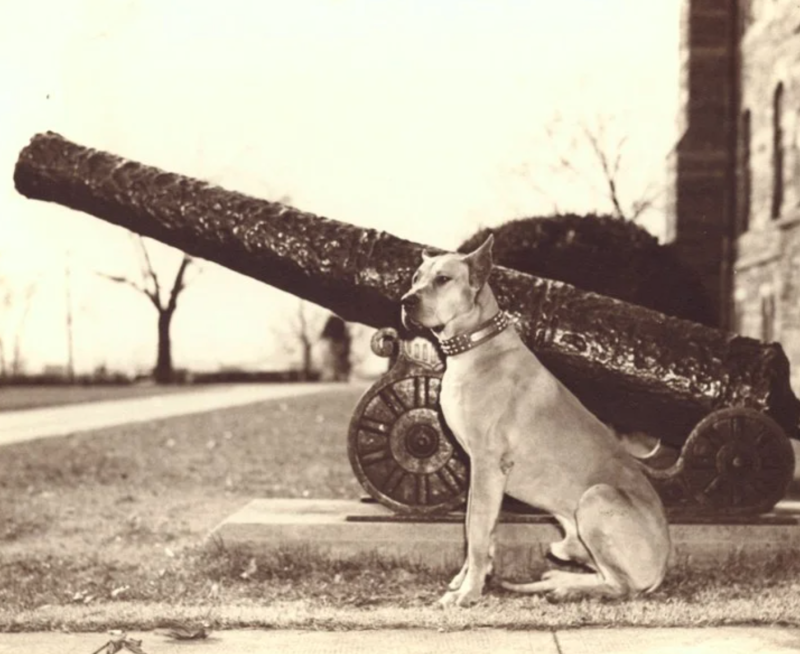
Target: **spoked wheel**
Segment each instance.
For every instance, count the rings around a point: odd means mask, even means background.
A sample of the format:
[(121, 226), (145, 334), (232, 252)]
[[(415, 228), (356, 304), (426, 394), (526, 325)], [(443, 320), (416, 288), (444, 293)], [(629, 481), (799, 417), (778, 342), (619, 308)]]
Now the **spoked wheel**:
[(409, 353), (419, 352), (420, 344), (415, 343), (416, 349), (409, 347), (402, 349), (395, 367), (365, 393), (354, 413), (349, 429), (348, 454), (356, 477), (373, 498), (399, 513), (424, 515), (447, 512), (465, 504), (469, 477), (466, 456), (443, 425), (440, 417), (438, 403), (442, 372), (437, 365), (423, 365), (409, 359)]
[(774, 420), (755, 410), (743, 408), (730, 408), (714, 412), (701, 421), (691, 433), (683, 448), (683, 479), (689, 493), (700, 506), (726, 514), (751, 514), (769, 511), (785, 494), (794, 472), (794, 452), (783, 430)]

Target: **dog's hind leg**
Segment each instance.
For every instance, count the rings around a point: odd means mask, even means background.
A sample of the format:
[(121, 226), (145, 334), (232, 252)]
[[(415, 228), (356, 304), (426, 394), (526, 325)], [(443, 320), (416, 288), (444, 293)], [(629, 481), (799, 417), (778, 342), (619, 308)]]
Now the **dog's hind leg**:
[(600, 573), (606, 582), (615, 587), (621, 588), (626, 596), (633, 596), (653, 590), (659, 586), (665, 575), (670, 548), (670, 539), (666, 520), (660, 500), (650, 485), (638, 489), (638, 495), (604, 484), (598, 484), (587, 490), (581, 499), (576, 514), (579, 536), (591, 554)]
[(564, 532), (564, 538), (560, 541), (551, 544), (549, 550), (550, 555), (559, 562), (568, 563), (576, 563), (594, 570), (595, 566), (591, 555), (583, 543), (579, 538), (575, 521), (556, 516), (556, 517)]
[(645, 502), (634, 499), (628, 494), (606, 484), (598, 484), (585, 492), (579, 503), (576, 513), (578, 536), (592, 557), (596, 573), (580, 574), (557, 571), (546, 572), (541, 581), (524, 584), (502, 583), (503, 587), (512, 591), (528, 593), (548, 593), (552, 599), (562, 600), (588, 596), (615, 598), (634, 596), (654, 589), (662, 582), (669, 552), (669, 538), (660, 502)]
[(502, 581), (501, 586), (507, 590), (528, 594), (547, 594), (550, 598), (558, 600), (589, 596), (599, 596), (607, 598), (618, 598), (624, 595), (624, 590), (605, 581), (601, 573), (581, 573), (552, 570), (543, 574), (540, 581), (519, 584)]

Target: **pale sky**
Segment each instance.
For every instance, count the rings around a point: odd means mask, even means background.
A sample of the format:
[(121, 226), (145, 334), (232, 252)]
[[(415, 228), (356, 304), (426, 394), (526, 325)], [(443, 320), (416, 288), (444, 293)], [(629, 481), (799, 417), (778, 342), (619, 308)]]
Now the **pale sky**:
[[(674, 143), (678, 88), (679, 0), (436, 0), (307, 0), (210, 2), (195, 0), (0, 0), (0, 275), (17, 288), (37, 283), (23, 333), (22, 352), (31, 369), (66, 362), (65, 263), (69, 252), (76, 364), (84, 372), (101, 363), (123, 370), (151, 367), (155, 354), (155, 310), (135, 292), (100, 279), (95, 273), (132, 274), (137, 270), (136, 250), (125, 231), (62, 207), (23, 199), (13, 188), (12, 173), (18, 152), (35, 133), (53, 129), (74, 141), (271, 200), (287, 196), (298, 208), (441, 247), (454, 248), (477, 229), (517, 217), (563, 210), (609, 210), (593, 179), (577, 180), (550, 170), (558, 148), (566, 148), (580, 121), (611, 117), (616, 134), (627, 136), (622, 193), (636, 194), (647, 183), (664, 184), (665, 154)], [(183, 296), (173, 324), (175, 365), (214, 370), (219, 365), (279, 367), (285, 355), (274, 337), (296, 302), (286, 294), (206, 263), (203, 272)], [(563, 117), (558, 146), (542, 137), (556, 113)], [(13, 311), (0, 318), (8, 350), (19, 316)], [(158, 251), (159, 266), (177, 265), (178, 256)], [(645, 224), (657, 234), (662, 225), (656, 212)], [(577, 162), (592, 171), (592, 164), (577, 151)]]

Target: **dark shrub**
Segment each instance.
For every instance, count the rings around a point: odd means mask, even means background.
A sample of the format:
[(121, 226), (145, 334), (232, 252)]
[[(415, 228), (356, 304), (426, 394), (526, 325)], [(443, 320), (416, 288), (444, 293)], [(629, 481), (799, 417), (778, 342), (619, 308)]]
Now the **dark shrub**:
[(634, 223), (609, 216), (568, 214), (546, 217), (535, 217), (513, 220), (497, 227), (482, 229), (459, 246), (459, 252), (469, 252), (481, 244), (490, 233), (495, 235), (494, 255), (496, 264), (537, 276), (562, 281), (580, 288), (653, 309), (665, 314), (711, 325), (715, 323), (705, 291), (696, 275), (679, 263), (671, 247), (659, 244), (656, 238)]

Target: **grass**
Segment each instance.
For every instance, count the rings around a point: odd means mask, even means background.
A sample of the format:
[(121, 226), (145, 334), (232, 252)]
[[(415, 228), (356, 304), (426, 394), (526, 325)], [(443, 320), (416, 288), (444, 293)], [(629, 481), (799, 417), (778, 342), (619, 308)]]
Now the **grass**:
[(304, 551), (286, 551), (255, 558), (241, 551), (200, 545), (210, 528), (254, 497), (359, 497), (364, 493), (352, 475), (346, 453), (347, 425), (361, 390), (345, 387), (320, 394), (9, 446), (0, 450), (0, 630), (72, 629), (99, 630), (114, 628), (147, 631), (169, 620), (208, 621), (213, 628), (252, 626), (287, 628), (343, 629), (409, 626), (454, 629), (473, 627), (558, 628), (591, 625), (690, 626), (728, 624), (799, 624), (800, 558), (793, 552), (781, 552), (759, 559), (721, 561), (715, 570), (696, 570), (685, 566), (672, 569), (661, 589), (647, 598), (617, 604), (591, 601), (555, 606), (540, 598), (512, 595), (491, 585), (481, 605), (468, 611), (442, 611), (435, 606), (448, 577), (423, 568), (372, 560), (331, 563)]
[(0, 412), (39, 408), (105, 400), (114, 400), (193, 391), (204, 387), (190, 386), (158, 386), (150, 384), (132, 385), (84, 386), (70, 385), (56, 386), (20, 385), (0, 386)]

